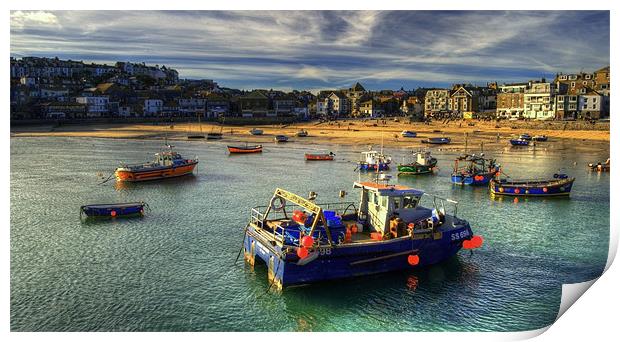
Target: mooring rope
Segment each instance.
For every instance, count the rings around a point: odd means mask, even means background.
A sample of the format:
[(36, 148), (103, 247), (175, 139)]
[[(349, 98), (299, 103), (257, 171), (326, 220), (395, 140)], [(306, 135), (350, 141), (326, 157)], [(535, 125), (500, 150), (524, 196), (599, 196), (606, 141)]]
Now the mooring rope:
[(112, 179), (112, 178), (114, 175), (114, 173), (113, 173), (109, 175), (107, 179), (97, 184), (98, 185), (104, 184), (105, 183)]

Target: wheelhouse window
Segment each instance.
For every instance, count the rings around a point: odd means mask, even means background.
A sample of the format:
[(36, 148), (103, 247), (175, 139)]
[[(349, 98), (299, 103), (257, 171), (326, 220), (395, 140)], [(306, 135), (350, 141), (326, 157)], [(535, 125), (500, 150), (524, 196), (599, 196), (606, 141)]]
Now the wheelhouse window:
[(415, 208), (417, 205), (419, 199), (417, 197), (413, 196), (404, 196), (403, 199), (403, 208)]

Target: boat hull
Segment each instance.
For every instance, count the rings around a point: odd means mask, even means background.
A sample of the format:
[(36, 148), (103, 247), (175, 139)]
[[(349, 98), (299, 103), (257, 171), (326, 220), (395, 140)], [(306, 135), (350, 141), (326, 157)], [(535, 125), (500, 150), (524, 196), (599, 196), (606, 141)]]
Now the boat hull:
[(563, 196), (569, 196), (575, 178), (567, 178), (565, 179), (557, 179), (546, 181), (521, 181), (509, 182), (492, 180), (489, 185), (491, 194), (495, 195), (518, 196), (536, 196), (540, 197)]
[(98, 218), (103, 218), (122, 217), (142, 215), (144, 214), (144, 209), (145, 203), (139, 202), (141, 203), (129, 203), (107, 204), (103, 204), (85, 205), (80, 208), (81, 213), (85, 214), (87, 217)]
[(116, 181), (129, 182), (134, 182), (156, 180), (184, 176), (192, 173), (198, 162), (195, 162), (189, 163), (177, 166), (163, 167), (152, 168), (141, 170), (135, 170), (117, 169), (115, 172)]
[(475, 186), (482, 185), (487, 185), (495, 176), (496, 172), (487, 172), (489, 173), (469, 174), (452, 174), (451, 179), (452, 183), (462, 185), (471, 185)]
[(433, 169), (436, 165), (437, 161), (435, 160), (431, 164), (427, 165), (422, 165), (417, 163), (409, 164), (404, 164), (398, 165), (398, 175), (419, 175), (432, 173)]
[(362, 171), (380, 171), (389, 170), (389, 163), (367, 164), (369, 163), (359, 163), (358, 165), (358, 169)]
[(511, 139), (510, 142), (512, 146), (528, 146), (530, 143), (530, 141), (526, 140), (519, 140)]
[[(244, 239), (244, 256), (246, 261), (253, 265), (257, 257), (267, 265), (269, 279), (280, 288), (297, 285), (397, 271), (406, 271), (439, 263), (453, 257), (462, 247), (462, 241), (473, 236), (468, 223), (446, 231), (437, 232), (433, 235), (423, 239), (413, 239), (409, 237), (364, 243), (345, 244), (315, 248), (307, 258), (309, 262), (301, 263), (294, 250), (287, 252), (285, 248), (278, 245), (273, 245), (250, 225), (246, 231)], [(419, 263), (413, 266), (408, 262), (409, 255), (418, 255)]]
[(256, 145), (258, 146), (249, 147), (245, 147), (227, 146), (229, 153), (234, 154), (238, 154), (257, 153), (261, 153), (262, 151), (262, 145)]
[(334, 156), (329, 154), (305, 154), (305, 160), (310, 161), (330, 161), (334, 160)]
[(426, 140), (421, 141), (424, 143), (431, 144), (450, 144), (451, 140), (450, 138), (430, 138)]

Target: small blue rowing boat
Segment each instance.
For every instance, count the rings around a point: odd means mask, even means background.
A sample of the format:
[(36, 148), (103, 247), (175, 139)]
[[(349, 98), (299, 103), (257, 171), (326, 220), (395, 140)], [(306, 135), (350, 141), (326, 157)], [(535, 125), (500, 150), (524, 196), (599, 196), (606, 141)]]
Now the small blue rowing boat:
[(534, 141), (543, 142), (547, 141), (548, 139), (549, 138), (545, 135), (536, 135), (538, 136), (534, 136), (533, 139)]
[(489, 183), (491, 195), (527, 196), (569, 196), (575, 178), (568, 177), (566, 174), (554, 174), (553, 179), (547, 180), (509, 180), (505, 179), (499, 180), (491, 180), (490, 185)]
[(511, 139), (510, 141), (511, 145), (516, 146), (527, 146), (531, 143), (529, 142), (531, 141), (523, 139), (519, 138), (520, 139)]
[(145, 206), (148, 208), (148, 204), (144, 202), (131, 202), (127, 203), (103, 204), (97, 204), (85, 205), (80, 207), (80, 217), (83, 213), (88, 217), (107, 218), (111, 218), (132, 216), (143, 215)]

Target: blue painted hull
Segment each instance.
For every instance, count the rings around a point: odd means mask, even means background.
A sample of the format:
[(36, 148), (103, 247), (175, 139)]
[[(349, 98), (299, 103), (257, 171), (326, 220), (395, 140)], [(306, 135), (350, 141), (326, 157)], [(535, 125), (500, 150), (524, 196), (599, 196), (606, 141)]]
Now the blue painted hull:
[(480, 185), (488, 185), (490, 181), (494, 178), (496, 172), (491, 172), (489, 173), (484, 173), (472, 175), (472, 174), (463, 175), (461, 174), (452, 174), (451, 179), (452, 183), (462, 185), (471, 185), (475, 186)]
[[(336, 245), (331, 248), (326, 246), (312, 252), (312, 256), (307, 258), (312, 260), (303, 265), (298, 264), (299, 260), (294, 249), (287, 252), (286, 248), (271, 244), (250, 226), (246, 232), (244, 242), (244, 250), (245, 258), (253, 264), (256, 256), (267, 264), (270, 276), (282, 287), (339, 279), (396, 271), (404, 271), (439, 263), (454, 256), (462, 247), (462, 241), (471, 238), (473, 234), (468, 223), (447, 229), (441, 229), (441, 237), (436, 240), (431, 237), (420, 239), (413, 239), (406, 237), (378, 242), (370, 242)], [(419, 256), (419, 263), (413, 266), (408, 263), (408, 257), (411, 253)]]
[(525, 140), (516, 140), (512, 139), (514, 140), (510, 140), (510, 143), (514, 146), (527, 146), (531, 143), (529, 141)]
[(569, 196), (575, 178), (569, 178), (561, 181), (553, 180), (546, 182), (538, 182), (538, 184), (533, 184), (526, 182), (510, 182), (492, 181), (489, 186), (491, 194), (496, 195), (521, 196), (535, 196), (540, 197), (563, 196)]
[(377, 171), (377, 167), (378, 167), (378, 171), (388, 170), (389, 168), (389, 164), (387, 163), (371, 164), (363, 163), (359, 163), (358, 166), (359, 170), (364, 171)]
[(140, 203), (130, 205), (123, 204), (115, 205), (112, 204), (108, 205), (86, 205), (81, 207), (81, 211), (88, 217), (118, 217), (127, 216), (142, 215), (144, 212), (144, 205), (146, 204)]

